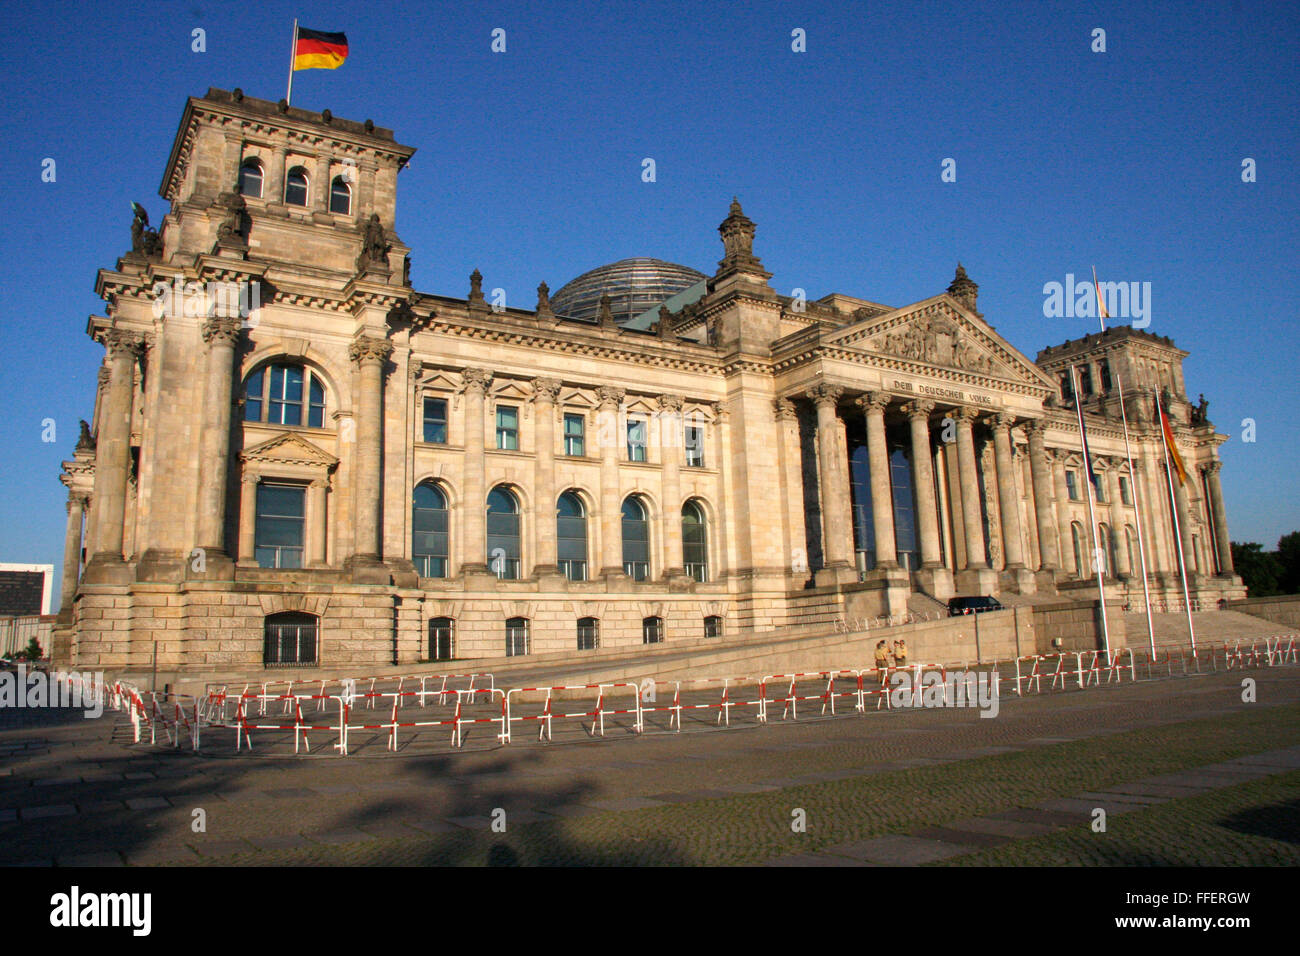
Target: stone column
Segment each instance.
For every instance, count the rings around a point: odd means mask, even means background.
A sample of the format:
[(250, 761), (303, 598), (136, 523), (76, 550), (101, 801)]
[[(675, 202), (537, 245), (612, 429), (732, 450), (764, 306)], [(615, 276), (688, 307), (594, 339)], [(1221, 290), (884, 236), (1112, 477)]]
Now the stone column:
[(260, 480), (260, 475), (246, 473), (242, 477), (239, 522), (238, 561), (246, 564), (255, 562), (255, 532), (257, 487)]
[(362, 334), (352, 341), (350, 356), (360, 367), (355, 435), (355, 490), (353, 559), (364, 564), (378, 563), (382, 554), (380, 530), (381, 500), (383, 379), (386, 361), (392, 350), (392, 344), (384, 338)]
[(974, 408), (960, 407), (953, 412), (957, 430), (957, 448), (961, 487), (963, 526), (965, 532), (966, 568), (971, 569), (989, 568), (984, 540), (978, 477), (974, 449), (972, 423), (979, 413)]
[(999, 413), (991, 418), (994, 441), (994, 453), (996, 469), (1006, 570), (1020, 570), (1025, 568), (1024, 541), (1021, 529), (1019, 498), (1016, 487), (1009, 429), (1015, 424), (1015, 416), (1009, 413)]
[[(1119, 473), (1122, 463), (1112, 459), (1105, 473), (1113, 542), (1114, 562), (1113, 575), (1117, 577), (1126, 577), (1133, 572), (1128, 559), (1127, 537), (1125, 532), (1126, 522), (1123, 510), (1123, 502), (1119, 489)], [(1112, 557), (1107, 555), (1108, 562)]]
[(487, 394), (493, 375), (492, 371), (479, 368), (466, 368), (462, 373), (465, 403), (464, 475), (464, 498), (462, 512), (464, 572), (487, 573), (486, 544), (485, 410)]
[(65, 540), (65, 548), (62, 572), (61, 595), (61, 610), (70, 610), (79, 578), (82, 546), (83, 518), (86, 497), (71, 491), (66, 507), (68, 516)]
[[(945, 418), (944, 429), (952, 428), (950, 440), (944, 441), (942, 448), (942, 457), (947, 490), (947, 499), (946, 503), (951, 531), (951, 566), (954, 572), (966, 567), (965, 535), (960, 473), (955, 437), (955, 421), (950, 415)], [(953, 423), (950, 427), (948, 421)]]
[(620, 575), (624, 573), (622, 557), (621, 526), (621, 500), (619, 473), (619, 454), (626, 436), (619, 434), (619, 409), (625, 395), (625, 389), (603, 386), (597, 389), (598, 408), (596, 433), (601, 455), (601, 507), (602, 575)]
[(816, 407), (818, 448), (822, 498), (823, 550), (824, 566), (829, 569), (848, 569), (851, 565), (850, 556), (846, 551), (847, 543), (851, 539), (850, 508), (848, 490), (848, 461), (842, 453), (839, 431), (842, 426), (837, 411), (837, 402), (843, 391), (842, 386), (823, 384), (812, 388), (809, 394)]
[(1054, 456), (1053, 469), (1056, 496), (1058, 532), (1060, 536), (1060, 561), (1062, 569), (1077, 576), (1078, 570), (1075, 566), (1075, 560), (1071, 527), (1073, 518), (1066, 475), (1065, 461), (1068, 454), (1063, 450), (1056, 449), (1049, 453)]
[(1169, 515), (1168, 493), (1164, 481), (1159, 458), (1154, 454), (1141, 458), (1144, 485), (1147, 491), (1147, 509), (1152, 549), (1157, 571), (1163, 573), (1174, 572), (1176, 562), (1172, 556), (1172, 521)]
[(214, 316), (203, 323), (202, 334), (209, 346), (205, 386), (205, 423), (202, 436), (197, 533), (197, 546), (212, 555), (224, 556), (228, 554), (224, 540), (233, 389), (232, 380), (235, 349), (240, 335), (240, 318)]
[(898, 568), (891, 481), (889, 471), (889, 456), (883, 412), (892, 398), (888, 393), (872, 391), (856, 400), (865, 413), (873, 519), (876, 548), (876, 568)]
[(1178, 480), (1176, 469), (1171, 468), (1171, 474), (1178, 513), (1179, 528), (1181, 533), (1184, 563), (1189, 577), (1200, 570), (1198, 557), (1195, 552), (1193, 541), (1193, 530), (1189, 500), (1188, 490), (1184, 484)]
[(683, 396), (665, 394), (658, 397), (662, 470), (663, 519), (662, 528), (665, 557), (664, 577), (685, 575), (682, 538), (680, 473), (682, 447), (684, 440), (684, 431), (681, 415)]
[(312, 481), (309, 486), (309, 511), (311, 518), (311, 524), (308, 535), (308, 567), (326, 567), (327, 541), (327, 493), (329, 484), (328, 479), (321, 478)]
[(785, 520), (789, 551), (788, 559), (790, 570), (796, 574), (807, 574), (810, 567), (807, 548), (803, 492), (803, 474), (801, 464), (799, 413), (793, 402), (786, 398), (776, 398), (774, 402), (774, 412), (780, 436), (779, 452), (781, 456), (784, 479), (784, 504), (786, 511)]
[(1027, 427), (1031, 475), (1040, 557), (1040, 571), (1054, 571), (1061, 566), (1058, 548), (1059, 532), (1054, 523), (1054, 503), (1052, 489), (1051, 464), (1045, 445), (1046, 424), (1040, 420), (1030, 421)]
[(106, 334), (105, 341), (110, 361), (110, 378), (104, 410), (99, 423), (97, 442), (93, 505), (96, 534), (94, 562), (120, 563), (123, 559), (124, 529), (129, 462), (130, 423), (133, 401), (135, 364), (143, 349), (143, 338), (139, 334), (115, 329)]
[(1226, 519), (1226, 509), (1224, 503), (1220, 475), (1222, 461), (1212, 460), (1205, 467), (1209, 497), (1209, 509), (1214, 528), (1215, 539), (1219, 556), (1219, 573), (1224, 576), (1231, 576), (1236, 572), (1231, 551), (1229, 534)]
[(287, 171), (287, 150), (283, 147), (278, 147), (273, 150), (272, 158), (269, 164), (269, 168), (265, 170), (266, 178), (263, 195), (268, 203), (284, 204), (284, 194)]
[(560, 379), (542, 377), (532, 380), (536, 442), (534, 464), (534, 494), (536, 502), (536, 539), (537, 545), (534, 574), (556, 573), (558, 569), (557, 558), (557, 493), (555, 485), (555, 403), (561, 387)]
[(929, 418), (935, 406), (933, 401), (919, 400), (904, 405), (902, 410), (908, 417), (911, 433), (913, 472), (918, 514), (918, 528), (920, 536), (921, 562), (923, 568), (941, 567), (939, 522), (936, 507), (935, 482), (931, 457)]

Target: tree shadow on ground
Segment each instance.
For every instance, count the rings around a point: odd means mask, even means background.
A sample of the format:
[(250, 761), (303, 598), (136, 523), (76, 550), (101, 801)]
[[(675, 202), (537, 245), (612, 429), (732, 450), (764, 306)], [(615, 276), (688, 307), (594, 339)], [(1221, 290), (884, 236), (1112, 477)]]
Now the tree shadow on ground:
[(1241, 833), (1300, 845), (1300, 799), (1294, 799), (1283, 803), (1251, 808), (1240, 811), (1216, 821), (1222, 827)]

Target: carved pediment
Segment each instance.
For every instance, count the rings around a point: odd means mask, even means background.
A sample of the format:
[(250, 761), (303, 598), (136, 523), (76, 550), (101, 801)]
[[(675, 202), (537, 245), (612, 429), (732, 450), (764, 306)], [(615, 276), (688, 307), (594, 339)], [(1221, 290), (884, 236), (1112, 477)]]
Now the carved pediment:
[(332, 468), (339, 462), (336, 458), (295, 433), (284, 433), (241, 452), (240, 458), (246, 462), (257, 462), (269, 464)]
[(919, 365), (947, 368), (1054, 389), (1054, 384), (1033, 362), (1008, 343), (988, 325), (945, 294), (923, 302), (864, 319), (839, 331), (827, 339), (827, 343), (881, 355)]

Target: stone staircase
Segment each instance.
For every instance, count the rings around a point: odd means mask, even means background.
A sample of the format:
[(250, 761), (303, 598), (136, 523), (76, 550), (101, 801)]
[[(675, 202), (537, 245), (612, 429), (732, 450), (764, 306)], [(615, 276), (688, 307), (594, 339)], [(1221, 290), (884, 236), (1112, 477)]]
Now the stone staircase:
[[(1244, 613), (1227, 610), (1216, 610), (1192, 614), (1198, 645), (1220, 644), (1226, 642), (1261, 640), (1295, 632), (1283, 625)], [(1151, 616), (1156, 644), (1189, 644), (1189, 634), (1186, 613), (1164, 613)], [(1124, 614), (1129, 646), (1137, 648), (1146, 647), (1148, 640), (1146, 616), (1144, 612)]]

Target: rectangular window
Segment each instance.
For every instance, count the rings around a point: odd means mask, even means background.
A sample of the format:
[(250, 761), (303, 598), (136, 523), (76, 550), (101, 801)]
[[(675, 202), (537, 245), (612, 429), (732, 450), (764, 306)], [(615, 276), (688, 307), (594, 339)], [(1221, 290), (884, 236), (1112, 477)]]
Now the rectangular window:
[(647, 458), (647, 438), (648, 424), (645, 419), (631, 419), (627, 420), (627, 460), (635, 462), (645, 462)]
[(708, 616), (704, 618), (704, 634), (705, 638), (717, 638), (722, 636), (722, 618), (719, 616)]
[(271, 368), (268, 422), (285, 425), (301, 425), (303, 393), (303, 371), (300, 367), (275, 365)]
[(1075, 472), (1071, 470), (1067, 470), (1065, 474), (1068, 496), (1070, 500), (1075, 501), (1079, 500), (1079, 494)]
[(598, 624), (596, 618), (583, 618), (578, 621), (577, 630), (577, 650), (595, 650), (598, 646)]
[(1099, 503), (1106, 503), (1105, 490), (1105, 481), (1094, 472), (1094, 477), (1093, 484), (1095, 495), (1095, 500)]
[(504, 450), (518, 450), (518, 408), (511, 406), (497, 406), (496, 415), (497, 448)]
[(255, 557), (259, 566), (265, 568), (302, 568), (305, 518), (305, 487), (259, 483), (257, 487), (255, 531)]
[(661, 618), (657, 617), (643, 619), (643, 644), (657, 644), (663, 642), (663, 622)]
[(423, 440), (428, 443), (448, 443), (447, 403), (445, 399), (425, 398), (423, 404)]
[(1109, 391), (1112, 387), (1112, 381), (1110, 368), (1108, 360), (1103, 360), (1098, 364), (1101, 387), (1103, 391)]
[(1080, 396), (1085, 398), (1093, 395), (1093, 383), (1091, 369), (1089, 366), (1084, 366), (1079, 369), (1079, 390)]
[(1120, 476), (1119, 481), (1121, 500), (1124, 505), (1132, 505), (1130, 487), (1128, 482), (1128, 478), (1124, 476)]
[(585, 456), (585, 420), (583, 415), (566, 413), (564, 417), (564, 455), (569, 456)]
[(704, 467), (704, 429), (698, 426), (689, 426), (685, 427), (685, 462), (688, 467)]

